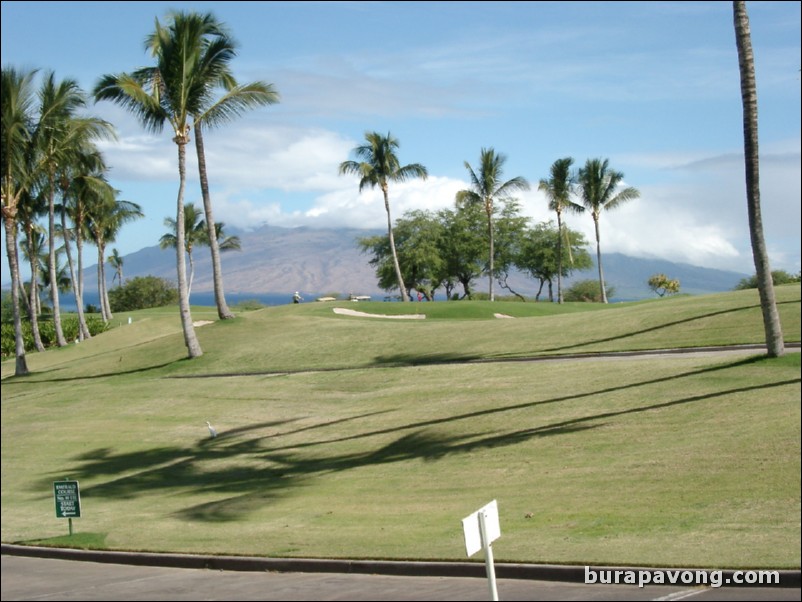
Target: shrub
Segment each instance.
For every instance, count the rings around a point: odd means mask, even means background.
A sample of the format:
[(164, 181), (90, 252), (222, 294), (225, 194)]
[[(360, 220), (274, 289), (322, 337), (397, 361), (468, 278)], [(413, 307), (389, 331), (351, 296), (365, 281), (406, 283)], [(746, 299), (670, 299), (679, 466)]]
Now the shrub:
[[(583, 280), (575, 283), (564, 293), (564, 300), (571, 302), (601, 302), (601, 289), (598, 280)], [(610, 286), (606, 286), (606, 293), (608, 300), (614, 295), (615, 289)]]
[[(783, 270), (774, 270), (771, 272), (773, 284), (778, 285), (800, 282), (800, 275), (798, 274), (795, 276)], [(742, 279), (739, 282), (735, 287), (734, 290), (741, 290), (758, 288), (757, 279), (757, 275), (755, 274), (748, 278)]]
[(176, 286), (170, 281), (153, 276), (143, 276), (130, 279), (122, 286), (109, 291), (109, 302), (112, 313), (172, 305), (178, 303), (178, 292)]

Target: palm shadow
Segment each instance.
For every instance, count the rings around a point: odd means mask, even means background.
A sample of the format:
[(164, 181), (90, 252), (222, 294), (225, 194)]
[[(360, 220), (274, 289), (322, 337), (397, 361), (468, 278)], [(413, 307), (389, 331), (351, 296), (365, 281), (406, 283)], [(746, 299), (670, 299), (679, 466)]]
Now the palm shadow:
[[(324, 475), (414, 460), (433, 462), (453, 455), (520, 444), (534, 438), (563, 437), (598, 428), (625, 416), (696, 403), (739, 393), (760, 391), (797, 383), (800, 379), (794, 379), (729, 389), (652, 404), (644, 404), (616, 411), (591, 413), (568, 420), (520, 428), (455, 434), (435, 427), (512, 411), (650, 385), (712, 372), (756, 361), (750, 359), (588, 392), (525, 402), (510, 406), (480, 410), (447, 417), (425, 420), (379, 429), (366, 429), (354, 435), (321, 437), (305, 443), (284, 443), (282, 439), (301, 432), (316, 429), (324, 433), (345, 422), (362, 420), (379, 413), (374, 412), (299, 428), (265, 434), (254, 432), (261, 429), (288, 426), (296, 420), (265, 422), (224, 432), (217, 439), (204, 438), (192, 445), (173, 445), (142, 452), (116, 453), (111, 448), (100, 448), (76, 456), (72, 467), (49, 476), (96, 480), (101, 474), (109, 478), (82, 491), (83, 497), (143, 499), (156, 492), (171, 491), (222, 496), (213, 501), (189, 506), (173, 514), (182, 520), (218, 522), (235, 520), (274, 501), (296, 493)], [(336, 453), (324, 450), (330, 444), (380, 436), (395, 435), (391, 441), (373, 445), (368, 442), (358, 451)]]

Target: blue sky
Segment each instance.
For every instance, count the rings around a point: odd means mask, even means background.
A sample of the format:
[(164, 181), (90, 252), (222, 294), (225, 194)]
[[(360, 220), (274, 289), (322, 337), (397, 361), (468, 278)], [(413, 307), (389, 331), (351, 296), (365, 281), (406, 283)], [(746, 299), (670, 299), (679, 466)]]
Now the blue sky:
[[(738, 67), (730, 2), (1, 2), (2, 7), (2, 64), (54, 70), (58, 78), (72, 77), (89, 91), (102, 74), (122, 72), (150, 64), (142, 41), (169, 9), (208, 11), (227, 24), (240, 46), (233, 67), (239, 80), (272, 82), (281, 95), (281, 104), (255, 110), (224, 128), (208, 132), (205, 138), (216, 220), (244, 228), (260, 225), (385, 227), (386, 217), (379, 191), (358, 192), (355, 178), (339, 176), (337, 169), (368, 131), (391, 132), (400, 142), (401, 163), (422, 163), (429, 169), (429, 179), (390, 186), (394, 219), (411, 209), (452, 207), (455, 192), (468, 186), (466, 162), (476, 166), (481, 149), (489, 146), (507, 155), (505, 177), (527, 177), (533, 189), (519, 196), (526, 214), (538, 222), (554, 218), (536, 185), (556, 159), (572, 155), (578, 167), (590, 158), (607, 158), (642, 198), (601, 217), (601, 250), (753, 273), (743, 178), (743, 133)], [(748, 2), (759, 93), (762, 209), (772, 268), (800, 271), (800, 2)], [(105, 102), (90, 106), (90, 112), (115, 124), (120, 139), (103, 144), (120, 197), (141, 204), (147, 218), (125, 227), (114, 245), (123, 255), (159, 243), (165, 217), (174, 216), (178, 181), (176, 151), (168, 133), (148, 134), (120, 108)], [(195, 157), (189, 149), (186, 202), (200, 202)], [(591, 217), (569, 216), (568, 225), (594, 239)]]

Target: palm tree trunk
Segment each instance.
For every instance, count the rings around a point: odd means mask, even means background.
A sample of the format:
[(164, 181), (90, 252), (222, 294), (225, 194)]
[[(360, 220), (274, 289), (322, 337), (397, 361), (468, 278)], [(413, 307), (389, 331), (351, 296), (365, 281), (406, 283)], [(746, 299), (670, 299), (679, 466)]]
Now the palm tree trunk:
[(190, 249), (187, 254), (189, 260), (190, 270), (189, 278), (187, 286), (187, 295), (188, 301), (191, 297), (191, 291), (194, 278), (194, 261), (192, 256), (192, 252)]
[(562, 271), (562, 239), (563, 235), (562, 231), (561, 212), (558, 208), (557, 212), (558, 230), (557, 253), (558, 264), (557, 277), (558, 304), (563, 304), (562, 283), (562, 279), (561, 275)]
[(388, 235), (397, 279), (403, 302), (408, 302), (409, 299), (402, 275), (398, 258), (393, 234), (391, 214), (387, 188), (386, 184), (382, 184), (382, 188), (387, 216), (388, 226)]
[(73, 261), (69, 236), (69, 232), (66, 221), (66, 212), (62, 211), (61, 216), (62, 230), (70, 274), (72, 290), (75, 298), (79, 324), (78, 331), (78, 338), (81, 342), (87, 338), (91, 338), (85, 318), (82, 301)]
[[(76, 230), (77, 267), (78, 271), (77, 278), (77, 285), (78, 297), (76, 297), (76, 301), (80, 306), (83, 305), (84, 279), (83, 270), (83, 237), (81, 229), (82, 225), (78, 223)], [(88, 329), (88, 324), (85, 336), (87, 338), (91, 338), (91, 334)]]
[(228, 307), (225, 299), (219, 246), (213, 214), (208, 181), (201, 125), (196, 121), (194, 125), (195, 140), (200, 182), (212, 261), (214, 290), (218, 315), (221, 320), (231, 319), (235, 317)]
[(39, 326), (40, 301), (38, 291), (39, 265), (39, 259), (33, 246), (32, 237), (34, 236), (33, 225), (31, 222), (30, 227), (26, 225), (28, 246), (28, 253), (31, 275), (30, 284), (28, 294), (28, 303), (29, 317), (34, 345), (35, 349), (39, 352), (45, 352), (45, 347), (42, 341)]
[(102, 317), (105, 322), (109, 322), (113, 317), (110, 307), (107, 290), (104, 261), (105, 249), (105, 241), (99, 238), (96, 242), (98, 251), (98, 291), (101, 308)]
[(6, 248), (9, 267), (12, 279), (11, 289), (13, 317), (15, 333), (15, 376), (23, 376), (29, 373), (26, 361), (20, 309), (19, 287), (20, 283), (19, 261), (17, 249), (17, 230), (15, 217), (7, 207), (3, 207), (3, 220), (5, 228)]
[(185, 158), (186, 152), (186, 135), (177, 135), (175, 139), (178, 149), (179, 179), (179, 190), (177, 200), (176, 231), (176, 243), (177, 271), (180, 314), (185, 343), (190, 359), (200, 357), (203, 353), (195, 333), (190, 309), (186, 278), (185, 241), (184, 206), (184, 193), (186, 178)]
[(759, 177), (758, 116), (757, 96), (749, 20), (744, 1), (737, 0), (733, 2), (734, 23), (739, 61), (743, 110), (744, 152), (747, 202), (751, 241), (766, 338), (766, 344), (769, 357), (778, 357), (784, 354), (784, 341), (775, 296), (769, 261), (764, 239), (760, 203)]
[(56, 344), (60, 347), (64, 347), (68, 345), (63, 332), (61, 321), (56, 259), (55, 238), (55, 206), (54, 202), (55, 192), (55, 180), (54, 175), (51, 170), (50, 181), (48, 218), (49, 268), (50, 295), (52, 306)]
[(487, 201), (485, 203), (485, 207), (488, 218), (489, 253), (489, 297), (490, 301), (494, 301), (494, 288), (493, 284), (494, 278), (494, 237), (492, 217), (492, 203)]
[(600, 246), (599, 223), (598, 215), (594, 214), (593, 216), (594, 220), (597, 251), (597, 261), (599, 277), (601, 301), (603, 303), (608, 303), (605, 286), (602, 263), (601, 256)]

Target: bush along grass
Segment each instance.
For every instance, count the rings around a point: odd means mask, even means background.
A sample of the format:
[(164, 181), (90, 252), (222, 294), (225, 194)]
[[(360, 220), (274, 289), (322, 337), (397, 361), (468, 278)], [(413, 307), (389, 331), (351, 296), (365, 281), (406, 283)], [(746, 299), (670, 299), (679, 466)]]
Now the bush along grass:
[[(15, 356), (15, 332), (13, 324), (3, 323), (0, 329), (0, 351), (3, 359)], [(62, 323), (62, 329), (65, 337), (68, 342), (78, 341), (79, 337), (78, 317), (74, 315), (63, 316)], [(50, 348), (56, 346), (56, 340), (54, 323), (48, 319), (39, 321), (40, 336), (45, 347)], [(99, 334), (109, 329), (100, 316), (86, 316), (87, 325), (92, 336)], [(24, 345), (26, 353), (35, 349), (30, 321), (25, 320), (22, 325)]]

